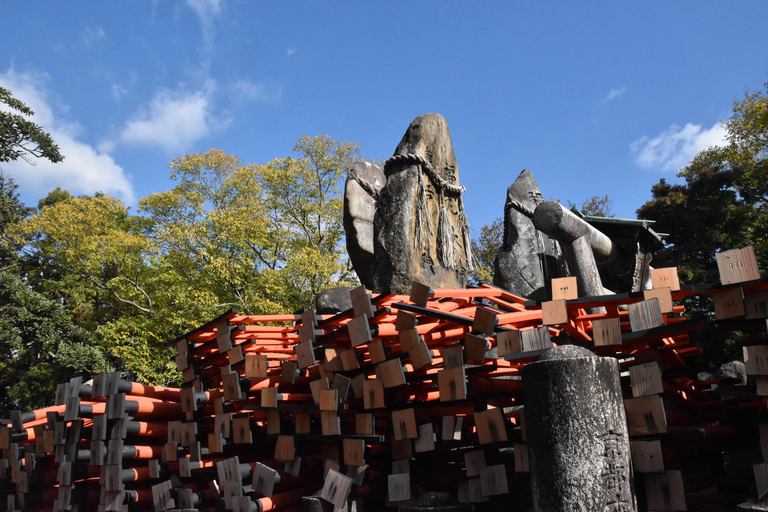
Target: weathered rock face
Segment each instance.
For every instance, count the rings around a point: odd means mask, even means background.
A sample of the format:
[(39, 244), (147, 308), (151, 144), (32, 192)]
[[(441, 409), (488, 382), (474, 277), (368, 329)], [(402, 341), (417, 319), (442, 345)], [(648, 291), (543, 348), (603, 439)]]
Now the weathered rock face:
[(596, 356), (587, 349), (572, 345), (564, 345), (547, 351), (538, 361), (525, 366), (522, 370), (524, 405), (534, 507), (537, 512), (575, 510), (600, 512), (610, 510), (637, 511), (633, 481), (628, 432), (621, 391), (617, 359)]
[[(516, 294), (538, 300), (545, 300), (549, 298), (548, 287), (550, 279), (565, 276), (563, 259), (558, 243), (536, 229), (531, 218), (519, 210), (523, 209), (534, 210), (538, 204), (544, 201), (538, 185), (532, 173), (527, 169), (522, 171), (516, 180), (507, 190), (507, 203), (505, 207), (504, 234), (503, 246), (499, 250), (494, 261), (494, 284)], [(520, 204), (523, 208), (516, 207)]]
[(412, 281), (417, 280), (433, 288), (460, 288), (466, 286), (468, 269), (472, 266), (468, 225), (461, 197), (464, 188), (459, 186), (458, 169), (447, 124), (444, 118), (438, 114), (424, 114), (413, 121), (385, 167), (387, 181), (378, 198), (374, 218), (374, 269), (373, 290), (405, 294), (410, 292)]
[(374, 230), (373, 225), (376, 206), (376, 199), (386, 182), (386, 176), (381, 168), (368, 162), (356, 162), (349, 171), (344, 194), (343, 224), (345, 229), (347, 250), (353, 266), (362, 284), (369, 289), (373, 288), (374, 262)]
[(354, 288), (348, 287), (340, 287), (327, 289), (319, 293), (315, 300), (315, 310), (317, 314), (337, 314), (352, 308), (352, 304), (350, 296), (350, 291)]

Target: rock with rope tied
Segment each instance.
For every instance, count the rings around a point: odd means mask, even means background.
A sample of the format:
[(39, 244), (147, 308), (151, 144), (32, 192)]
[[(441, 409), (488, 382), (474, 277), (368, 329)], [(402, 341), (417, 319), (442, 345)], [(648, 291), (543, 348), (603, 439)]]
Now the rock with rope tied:
[(522, 171), (514, 183), (508, 188), (505, 209), (503, 246), (498, 250), (494, 263), (494, 285), (535, 300), (549, 300), (549, 293), (547, 288), (552, 278), (567, 276), (564, 260), (558, 242), (536, 229), (532, 220), (533, 212), (538, 204), (544, 201), (538, 185), (532, 173), (527, 169)]
[(471, 245), (469, 227), (462, 199), (464, 188), (459, 185), (458, 168), (447, 123), (440, 114), (423, 114), (412, 122), (391, 158), (384, 165), (387, 183), (380, 191), (374, 216), (374, 275), (372, 288), (376, 291), (388, 290), (394, 293), (408, 293), (414, 280), (435, 288), (466, 287), (468, 270), (472, 267)]
[(374, 262), (373, 247), (374, 231), (373, 226), (376, 203), (380, 192), (386, 182), (384, 171), (379, 166), (369, 162), (361, 161), (353, 164), (348, 171), (344, 195), (343, 223), (346, 235), (346, 244), (349, 257), (361, 283), (368, 289), (373, 289)]

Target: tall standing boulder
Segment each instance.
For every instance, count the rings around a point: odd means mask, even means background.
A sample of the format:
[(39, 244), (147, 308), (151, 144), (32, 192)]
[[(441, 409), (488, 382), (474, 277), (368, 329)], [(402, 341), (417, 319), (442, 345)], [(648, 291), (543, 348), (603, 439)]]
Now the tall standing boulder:
[(353, 266), (362, 284), (369, 289), (373, 289), (374, 263), (374, 216), (376, 208), (376, 201), (386, 182), (386, 177), (383, 170), (375, 164), (361, 161), (355, 162), (349, 170), (345, 186), (344, 199), (343, 221), (346, 237), (347, 251)]
[(440, 114), (425, 114), (416, 118), (409, 127), (391, 158), (386, 163), (384, 169), (387, 181), (378, 198), (374, 218), (374, 291), (389, 291), (400, 294), (410, 293), (412, 281), (416, 280), (433, 288), (460, 288), (466, 286), (468, 271), (472, 265), (469, 227), (462, 200), (463, 187), (459, 185), (458, 168), (447, 123)]
[(566, 276), (564, 260), (557, 241), (551, 239), (545, 234), (537, 230), (532, 219), (533, 212), (538, 204), (544, 201), (538, 185), (532, 173), (527, 169), (522, 171), (513, 184), (508, 188), (505, 208), (503, 245), (499, 250), (494, 261), (494, 284), (516, 294), (538, 300), (547, 300), (549, 296), (548, 286), (551, 278)]

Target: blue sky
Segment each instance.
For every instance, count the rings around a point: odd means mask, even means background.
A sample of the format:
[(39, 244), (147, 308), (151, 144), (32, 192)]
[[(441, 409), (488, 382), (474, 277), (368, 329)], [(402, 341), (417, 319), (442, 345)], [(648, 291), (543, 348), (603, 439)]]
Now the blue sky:
[(100, 191), (120, 197), (134, 210), (138, 198), (170, 188), (168, 163), (176, 157), (217, 147), (251, 164), (289, 155), (299, 136), (325, 134), (360, 146), (363, 157), (384, 160), (391, 155), (410, 122), (421, 113), (441, 112), (450, 126), (470, 223), (476, 229), (502, 215), (506, 189), (525, 167), (533, 172), (545, 197), (578, 203), (594, 195), (610, 195), (617, 217), (633, 217), (661, 177), (674, 182), (676, 172), (699, 150), (723, 140), (719, 121), (729, 117), (733, 100), (763, 88), (768, 76), (768, 3), (763, 0), (607, 2), (429, 1), (335, 2), (191, 0), (184, 2), (5, 2), (0, 27), (0, 83), (37, 111), (36, 120), (52, 133), (67, 158), (62, 164), (14, 162), (1, 167), (19, 183), (22, 200), (31, 205), (58, 185), (77, 195)]

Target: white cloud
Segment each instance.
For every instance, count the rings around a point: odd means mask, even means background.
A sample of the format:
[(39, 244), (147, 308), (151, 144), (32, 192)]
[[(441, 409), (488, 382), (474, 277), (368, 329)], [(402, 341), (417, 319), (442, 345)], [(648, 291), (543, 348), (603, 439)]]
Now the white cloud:
[(286, 51), (287, 55), (290, 56), (296, 53), (296, 49), (292, 48), (288, 48)]
[(620, 96), (627, 92), (628, 88), (625, 86), (619, 89), (613, 89), (609, 92), (607, 96), (601, 100), (600, 105), (603, 105)]
[[(170, 153), (181, 153), (193, 143), (211, 132), (215, 127), (211, 117), (211, 105), (207, 94), (201, 91), (181, 93), (164, 90), (155, 95), (147, 109), (128, 122), (118, 137), (118, 141), (124, 143), (159, 148)], [(105, 149), (111, 148), (114, 142), (108, 141), (100, 146)]]
[(241, 101), (248, 101), (268, 103), (279, 103), (282, 97), (283, 87), (279, 84), (268, 82), (259, 82), (255, 83), (247, 80), (239, 80), (231, 86), (233, 92), (236, 98)]
[(212, 51), (213, 39), (213, 21), (219, 14), (221, 10), (221, 0), (187, 0), (186, 3), (195, 13), (201, 21), (207, 51)]
[(187, 0), (186, 3), (191, 8), (204, 24), (209, 22), (218, 15), (221, 9), (221, 0)]
[(100, 27), (93, 28), (87, 27), (82, 37), (84, 45), (89, 47), (99, 40), (103, 39), (106, 35), (104, 29)]
[(128, 92), (126, 88), (118, 84), (113, 84), (111, 88), (111, 93), (113, 97), (118, 103), (121, 102), (122, 98), (126, 96)]
[(726, 128), (719, 122), (708, 129), (702, 131), (702, 126), (688, 123), (683, 127), (674, 124), (653, 138), (645, 136), (633, 142), (630, 147), (635, 163), (644, 168), (651, 169), (659, 169), (663, 171), (676, 171), (687, 165), (695, 155), (711, 146), (725, 145)]
[(58, 186), (63, 188), (74, 194), (92, 194), (98, 191), (119, 197), (129, 205), (135, 201), (134, 191), (123, 169), (107, 154), (98, 150), (79, 139), (83, 131), (80, 125), (60, 119), (56, 116), (48, 98), (45, 85), (47, 77), (41, 74), (25, 73), (17, 73), (12, 68), (0, 75), (0, 83), (11, 91), (13, 96), (25, 103), (34, 111), (33, 121), (49, 132), (65, 158), (63, 162), (54, 164), (45, 159), (38, 159), (33, 166), (21, 160), (1, 164), (3, 169), (11, 176), (25, 193), (35, 194), (41, 197)]

